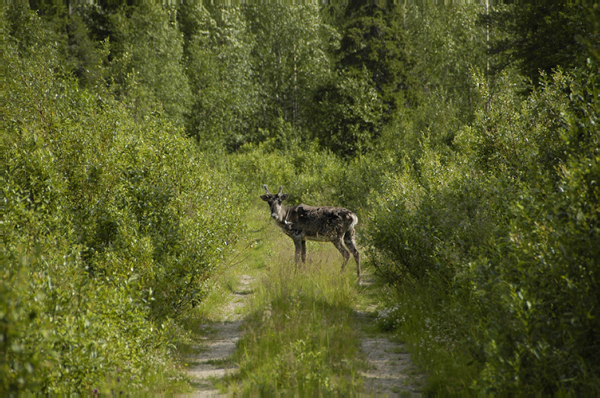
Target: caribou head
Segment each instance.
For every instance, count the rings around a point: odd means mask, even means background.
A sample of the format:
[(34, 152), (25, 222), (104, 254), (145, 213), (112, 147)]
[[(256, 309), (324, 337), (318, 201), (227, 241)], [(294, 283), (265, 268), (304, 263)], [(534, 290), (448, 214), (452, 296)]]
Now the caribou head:
[(282, 202), (288, 198), (290, 194), (282, 194), (283, 189), (280, 185), (279, 192), (275, 194), (270, 193), (267, 186), (263, 184), (263, 186), (266, 191), (266, 195), (261, 195), (261, 199), (268, 203), (271, 211), (271, 218), (281, 223), (285, 223), (285, 215), (283, 209)]

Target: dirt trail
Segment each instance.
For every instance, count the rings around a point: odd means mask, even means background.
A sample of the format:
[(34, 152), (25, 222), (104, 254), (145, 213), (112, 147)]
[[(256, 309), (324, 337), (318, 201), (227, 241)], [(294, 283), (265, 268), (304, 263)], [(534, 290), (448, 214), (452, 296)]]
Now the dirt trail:
[(250, 285), (255, 278), (242, 274), (237, 291), (232, 294), (230, 302), (224, 309), (222, 322), (200, 325), (204, 332), (202, 351), (194, 359), (195, 365), (187, 371), (193, 382), (196, 391), (186, 396), (201, 397), (215, 397), (221, 395), (214, 385), (214, 379), (220, 379), (238, 368), (228, 360), (234, 352), (237, 342), (241, 336), (241, 329), (242, 321), (239, 309), (244, 306), (251, 292)]
[[(374, 305), (355, 312), (357, 324), (362, 328), (361, 347), (368, 362), (368, 369), (361, 373), (364, 380), (364, 395), (391, 396), (422, 396), (419, 392), (424, 379), (415, 369), (403, 344), (390, 340), (384, 333), (372, 332), (376, 313)], [(214, 386), (214, 380), (222, 378), (238, 368), (228, 360), (234, 352), (237, 342), (241, 336), (242, 319), (239, 309), (244, 306), (251, 292), (251, 284), (255, 278), (242, 274), (237, 291), (232, 294), (229, 304), (225, 307), (222, 322), (206, 324), (201, 326), (205, 336), (201, 352), (194, 359), (195, 365), (189, 369), (188, 373), (194, 382), (195, 391), (187, 396), (198, 397), (210, 397), (223, 396)]]
[[(421, 387), (424, 383), (426, 377), (417, 371), (404, 344), (400, 343), (389, 338), (391, 336), (376, 330), (374, 326), (377, 313), (375, 304), (372, 302), (355, 312), (356, 319), (361, 328), (361, 348), (368, 362), (368, 370), (361, 372), (364, 382), (364, 390), (366, 394), (381, 396), (399, 396), (421, 397)], [(375, 289), (371, 275), (363, 275), (363, 284), (367, 290)]]
[[(394, 396), (398, 395), (407, 396), (421, 396), (420, 391), (423, 382), (423, 378), (416, 370), (404, 345), (389, 339), (384, 333), (370, 333), (363, 332), (361, 338), (361, 348), (368, 362), (368, 370), (361, 372), (364, 382), (364, 389), (367, 394)], [(363, 330), (373, 324), (376, 313), (373, 306), (364, 311), (356, 311), (356, 318), (359, 324), (363, 325)]]

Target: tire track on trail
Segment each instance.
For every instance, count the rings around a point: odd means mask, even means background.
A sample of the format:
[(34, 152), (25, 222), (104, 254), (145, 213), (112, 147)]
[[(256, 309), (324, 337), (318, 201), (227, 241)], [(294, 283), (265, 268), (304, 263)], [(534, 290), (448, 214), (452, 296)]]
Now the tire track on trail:
[(200, 325), (203, 334), (201, 352), (193, 358), (194, 366), (188, 369), (188, 374), (192, 380), (195, 390), (185, 396), (196, 397), (213, 397), (225, 395), (220, 393), (214, 386), (214, 382), (237, 370), (237, 366), (229, 361), (243, 332), (241, 328), (243, 320), (239, 310), (246, 305), (247, 299), (252, 292), (250, 286), (255, 278), (243, 274), (240, 279), (238, 287), (228, 305), (224, 309), (223, 321)]
[[(375, 304), (369, 304), (364, 309), (355, 311), (355, 317), (362, 330), (360, 338), (361, 342), (361, 349), (367, 362), (367, 370), (360, 372), (364, 382), (363, 387), (363, 395), (388, 396), (399, 396), (422, 397), (421, 388), (425, 380), (425, 375), (420, 373), (412, 362), (410, 355), (407, 350), (405, 344), (391, 340), (386, 333), (378, 332), (373, 332), (374, 324), (377, 313)], [(374, 285), (368, 276), (364, 284), (369, 289)]]
[[(364, 382), (363, 387), (365, 394), (383, 396), (421, 396), (421, 378), (417, 374), (409, 354), (403, 344), (395, 342), (380, 334), (372, 336), (362, 334), (361, 339), (361, 348), (366, 358), (368, 365), (367, 371), (360, 372)], [(357, 312), (356, 316), (359, 323), (373, 322), (373, 316), (367, 313)]]
[[(377, 312), (374, 303), (355, 311), (356, 326), (360, 329), (361, 350), (367, 363), (367, 370), (360, 372), (364, 384), (359, 396), (401, 396), (418, 397), (422, 396), (420, 391), (426, 376), (419, 373), (413, 364), (404, 344), (394, 341), (389, 334), (377, 331), (374, 325)], [(242, 334), (243, 319), (240, 309), (244, 307), (252, 291), (251, 284), (256, 280), (252, 276), (242, 275), (237, 288), (223, 312), (223, 321), (201, 324), (202, 335), (201, 352), (189, 360), (193, 365), (187, 371), (195, 391), (184, 395), (188, 397), (211, 397), (228, 396), (231, 394), (222, 394), (215, 386), (216, 381), (236, 371), (237, 367), (230, 359)]]

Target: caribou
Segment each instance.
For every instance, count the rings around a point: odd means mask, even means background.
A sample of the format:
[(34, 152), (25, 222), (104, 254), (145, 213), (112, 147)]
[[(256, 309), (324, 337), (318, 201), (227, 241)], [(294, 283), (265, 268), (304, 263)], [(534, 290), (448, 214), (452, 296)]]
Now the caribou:
[(355, 236), (355, 227), (358, 222), (358, 217), (352, 211), (338, 207), (315, 207), (302, 204), (291, 207), (282, 206), (282, 202), (289, 198), (289, 194), (284, 194), (281, 186), (277, 194), (270, 193), (267, 185), (262, 185), (267, 193), (260, 196), (262, 200), (266, 201), (270, 208), (271, 217), (282, 231), (293, 240), (295, 247), (295, 260), (297, 264), (306, 262), (306, 241), (331, 242), (343, 256), (342, 272), (350, 257), (348, 248), (356, 261), (358, 280), (361, 276), (360, 255), (356, 247)]

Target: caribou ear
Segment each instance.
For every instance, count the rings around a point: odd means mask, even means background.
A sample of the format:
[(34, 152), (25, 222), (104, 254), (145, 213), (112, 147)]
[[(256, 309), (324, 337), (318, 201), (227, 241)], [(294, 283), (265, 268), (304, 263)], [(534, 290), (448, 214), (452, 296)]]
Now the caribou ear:
[(281, 197), (282, 202), (283, 201), (289, 198), (289, 194), (285, 193), (287, 194), (283, 194)]
[(264, 201), (269, 201), (269, 197), (270, 193), (269, 195), (261, 195), (260, 198)]

